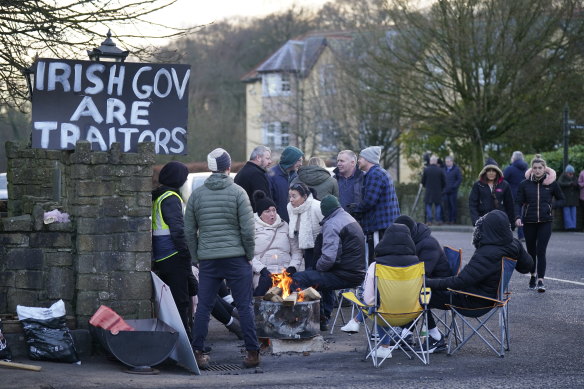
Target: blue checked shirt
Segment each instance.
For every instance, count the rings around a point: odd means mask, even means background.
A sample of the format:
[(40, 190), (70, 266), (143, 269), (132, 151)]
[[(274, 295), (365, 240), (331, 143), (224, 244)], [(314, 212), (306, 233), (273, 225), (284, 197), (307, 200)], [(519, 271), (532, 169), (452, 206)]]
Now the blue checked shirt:
[(362, 200), (355, 211), (362, 213), (361, 225), (365, 233), (371, 233), (381, 230), (385, 230), (400, 214), (399, 203), (390, 174), (384, 170), (378, 165), (374, 165), (365, 175), (362, 188)]

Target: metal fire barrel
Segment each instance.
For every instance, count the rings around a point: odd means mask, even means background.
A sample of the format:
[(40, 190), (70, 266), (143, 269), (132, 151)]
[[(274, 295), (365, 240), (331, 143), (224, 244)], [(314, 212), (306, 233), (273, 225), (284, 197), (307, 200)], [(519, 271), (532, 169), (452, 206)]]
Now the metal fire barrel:
[(281, 303), (266, 301), (259, 297), (254, 298), (254, 310), (257, 336), (260, 337), (276, 339), (300, 339), (311, 338), (320, 334), (320, 300), (302, 302), (298, 302), (292, 306), (285, 306)]

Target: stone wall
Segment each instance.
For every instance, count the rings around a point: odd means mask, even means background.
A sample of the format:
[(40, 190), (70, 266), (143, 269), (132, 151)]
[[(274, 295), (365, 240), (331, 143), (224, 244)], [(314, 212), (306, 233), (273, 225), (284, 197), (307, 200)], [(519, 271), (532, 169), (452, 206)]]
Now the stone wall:
[[(18, 304), (32, 306), (48, 306), (59, 299), (64, 299), (68, 315), (76, 316), (78, 326), (85, 327), (90, 316), (103, 304), (112, 308), (125, 318), (151, 318), (151, 282), (150, 278), (152, 165), (154, 161), (154, 149), (151, 143), (140, 144), (138, 153), (122, 153), (118, 144), (113, 144), (109, 152), (91, 151), (89, 142), (79, 142), (74, 151), (64, 151), (23, 148), (11, 143), (7, 144), (9, 192), (8, 215), (0, 221), (0, 313), (14, 313)], [(70, 215), (70, 223), (43, 224), (44, 212), (57, 209)]]

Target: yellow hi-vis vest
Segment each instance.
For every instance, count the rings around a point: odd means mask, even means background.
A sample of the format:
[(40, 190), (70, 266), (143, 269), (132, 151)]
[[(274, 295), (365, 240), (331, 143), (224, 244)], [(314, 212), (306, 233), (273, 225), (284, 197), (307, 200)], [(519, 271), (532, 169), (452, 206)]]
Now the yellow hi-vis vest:
[(178, 253), (171, 238), (169, 226), (163, 219), (161, 207), (162, 201), (173, 195), (178, 197), (183, 205), (183, 201), (180, 195), (173, 191), (166, 191), (154, 201), (152, 208), (152, 233), (153, 255), (153, 261), (158, 262), (162, 261)]

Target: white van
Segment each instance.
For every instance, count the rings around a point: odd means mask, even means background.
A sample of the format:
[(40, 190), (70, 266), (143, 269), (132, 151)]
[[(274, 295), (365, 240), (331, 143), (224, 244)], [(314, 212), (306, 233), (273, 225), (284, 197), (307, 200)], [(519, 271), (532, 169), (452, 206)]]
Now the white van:
[[(187, 202), (191, 194), (197, 187), (201, 186), (204, 182), (212, 173), (210, 172), (200, 172), (196, 173), (189, 173), (186, 181), (184, 185), (180, 189), (181, 196), (184, 202)], [(236, 173), (230, 173), (230, 177), (233, 178), (235, 177)]]
[(6, 200), (8, 199), (7, 180), (7, 173), (0, 173), (0, 200)]

